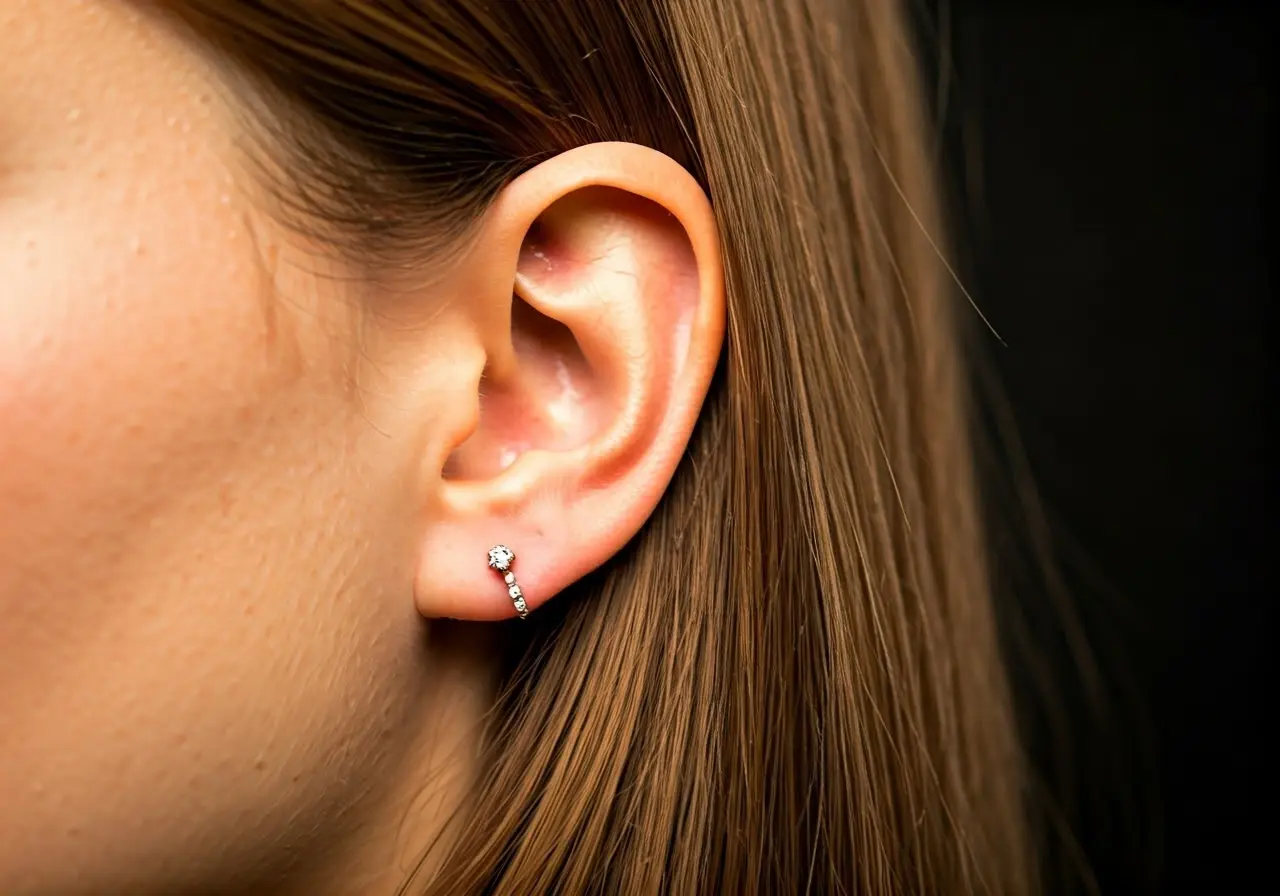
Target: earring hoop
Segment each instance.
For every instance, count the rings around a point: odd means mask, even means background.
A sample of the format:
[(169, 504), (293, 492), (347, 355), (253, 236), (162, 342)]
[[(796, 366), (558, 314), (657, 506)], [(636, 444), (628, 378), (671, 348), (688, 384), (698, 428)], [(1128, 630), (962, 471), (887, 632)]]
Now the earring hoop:
[(528, 608), (524, 598), (522, 590), (510, 568), (515, 559), (515, 554), (510, 548), (502, 544), (497, 544), (488, 551), (488, 563), (489, 567), (502, 575), (507, 587), (508, 594), (520, 618), (525, 619), (528, 615)]

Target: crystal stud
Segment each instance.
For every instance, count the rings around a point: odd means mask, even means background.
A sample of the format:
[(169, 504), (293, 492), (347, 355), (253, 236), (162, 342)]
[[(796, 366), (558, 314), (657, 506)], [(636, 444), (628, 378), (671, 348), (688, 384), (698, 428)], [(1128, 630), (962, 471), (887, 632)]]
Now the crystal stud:
[(505, 573), (509, 570), (511, 564), (515, 558), (513, 551), (505, 545), (499, 544), (490, 549), (488, 553), (488, 565), (493, 569)]

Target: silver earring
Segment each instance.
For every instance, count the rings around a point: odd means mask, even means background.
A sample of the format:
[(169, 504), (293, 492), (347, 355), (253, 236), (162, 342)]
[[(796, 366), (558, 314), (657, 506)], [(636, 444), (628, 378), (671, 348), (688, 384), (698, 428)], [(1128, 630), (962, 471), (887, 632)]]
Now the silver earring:
[(509, 595), (520, 618), (523, 619), (528, 617), (528, 608), (523, 596), (522, 588), (516, 583), (515, 574), (509, 569), (515, 558), (515, 553), (508, 547), (499, 543), (488, 551), (488, 563), (489, 567), (502, 574)]

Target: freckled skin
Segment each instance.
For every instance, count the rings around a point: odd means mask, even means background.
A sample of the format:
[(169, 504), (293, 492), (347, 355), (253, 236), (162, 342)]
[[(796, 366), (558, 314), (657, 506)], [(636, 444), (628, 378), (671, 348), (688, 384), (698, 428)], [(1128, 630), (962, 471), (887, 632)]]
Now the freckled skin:
[(402, 486), (407, 466), (421, 461), (350, 388), (358, 288), (299, 250), (260, 209), (254, 186), (241, 170), (223, 91), (203, 57), (158, 23), (118, 2), (0, 1), (0, 893), (130, 893), (243, 890), (338, 841), (369, 804), (394, 797), (377, 791), (423, 726), (421, 624), (413, 610), (411, 566), (422, 510)]
[[(192, 45), (148, 4), (111, 0), (0, 0), (0, 894), (268, 894), (392, 894), (428, 844), (438, 861), (456, 832), (447, 821), (492, 808), (473, 804), (484, 727), (491, 717), (505, 642), (489, 624), (515, 615), (505, 587), (482, 560), (492, 543), (507, 540), (520, 556), (519, 579), (532, 612), (627, 545), (650, 516), (682, 458), (721, 353), (725, 311), (714, 215), (701, 186), (671, 158), (641, 145), (607, 142), (568, 149), (517, 177), (484, 213), (467, 245), (394, 270), (367, 270), (329, 246), (284, 229), (241, 152), (262, 144), (243, 132), (246, 108), (206, 49)], [(536, 221), (546, 232), (519, 260)]]

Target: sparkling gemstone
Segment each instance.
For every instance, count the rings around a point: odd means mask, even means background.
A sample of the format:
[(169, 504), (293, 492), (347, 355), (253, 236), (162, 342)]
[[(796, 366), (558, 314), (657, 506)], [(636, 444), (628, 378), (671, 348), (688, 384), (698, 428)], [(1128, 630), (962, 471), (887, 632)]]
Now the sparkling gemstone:
[(505, 573), (509, 568), (511, 563), (515, 558), (515, 556), (511, 549), (504, 545), (496, 545), (488, 551), (488, 564), (491, 568)]
[(527, 615), (527, 605), (523, 599), (518, 599), (513, 603), (519, 615), (523, 616)]
[(514, 601), (518, 601), (522, 599), (522, 591), (519, 585), (514, 584), (510, 585), (508, 590), (510, 598)]
[(514, 573), (508, 571), (504, 576), (504, 581), (509, 585), (515, 583), (515, 578)]

